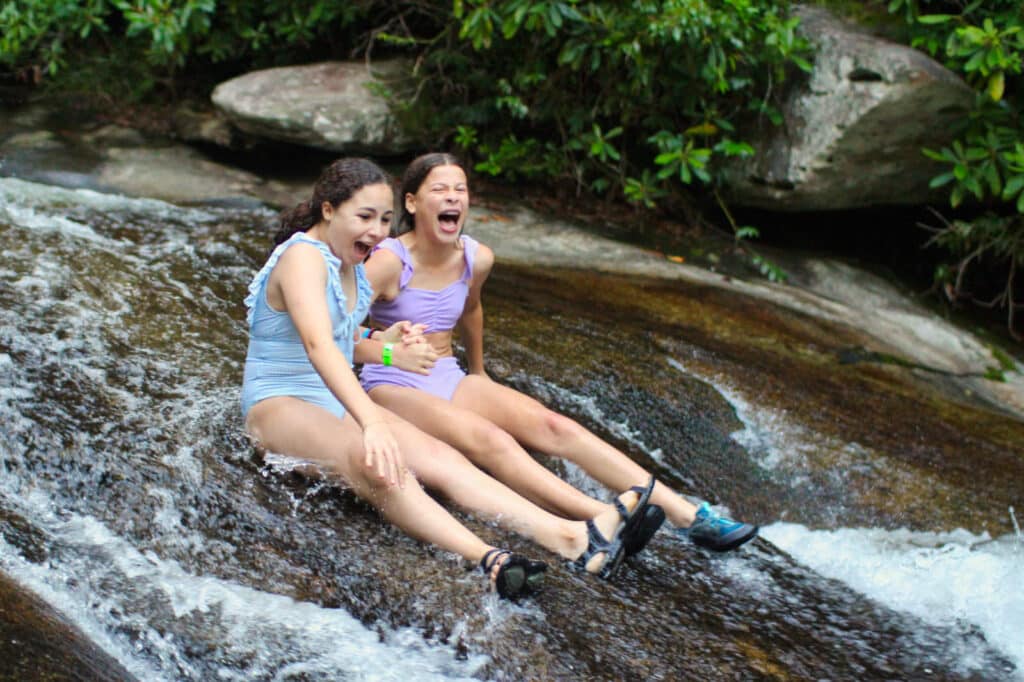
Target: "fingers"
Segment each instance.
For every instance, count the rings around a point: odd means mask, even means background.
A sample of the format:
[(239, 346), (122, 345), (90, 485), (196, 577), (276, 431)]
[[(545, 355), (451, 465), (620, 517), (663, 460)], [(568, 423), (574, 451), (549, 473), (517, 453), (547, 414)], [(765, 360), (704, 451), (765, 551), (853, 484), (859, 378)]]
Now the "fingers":
[(405, 481), (403, 476), (404, 464), (398, 445), (386, 424), (371, 424), (369, 429), (364, 429), (364, 448), (366, 453), (365, 462), (367, 469), (373, 471), (377, 478), (390, 486), (398, 485), (404, 489)]
[(426, 325), (421, 323), (412, 323), (409, 321), (402, 321), (394, 324), (392, 328), (398, 331), (402, 342), (407, 346), (419, 343), (425, 343), (423, 336), (426, 329)]

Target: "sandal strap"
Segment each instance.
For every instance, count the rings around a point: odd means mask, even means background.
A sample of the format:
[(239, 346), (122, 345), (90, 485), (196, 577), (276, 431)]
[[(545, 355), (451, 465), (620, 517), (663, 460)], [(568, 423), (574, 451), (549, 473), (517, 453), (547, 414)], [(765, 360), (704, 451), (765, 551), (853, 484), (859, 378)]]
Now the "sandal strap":
[(489, 574), (497, 562), (504, 556), (511, 556), (512, 552), (506, 549), (493, 548), (485, 553), (480, 562), (480, 566), (482, 571)]
[(574, 567), (587, 571), (587, 565), (594, 556), (604, 553), (605, 557), (604, 561), (596, 574), (602, 578), (609, 579), (614, 575), (622, 559), (623, 553), (623, 545), (619, 539), (609, 540), (597, 527), (591, 519), (586, 522), (588, 531), (588, 546), (582, 555), (572, 562)]
[(639, 517), (643, 510), (649, 503), (655, 481), (653, 475), (646, 486), (636, 485), (630, 487), (624, 492), (634, 492), (638, 497), (637, 501), (632, 510), (627, 509), (622, 501), (617, 497), (614, 499), (613, 504), (623, 522), (635, 521)]
[[(622, 521), (628, 521), (631, 514), (630, 510), (625, 507), (624, 503), (620, 501), (617, 496), (614, 500), (613, 504), (615, 508), (619, 514)], [(633, 490), (632, 488), (629, 490)]]
[(612, 546), (612, 542), (607, 539), (594, 523), (592, 519), (588, 519), (586, 523), (588, 534), (588, 546), (584, 552), (573, 562), (578, 566), (585, 569), (586, 565), (595, 555), (603, 553), (608, 554)]

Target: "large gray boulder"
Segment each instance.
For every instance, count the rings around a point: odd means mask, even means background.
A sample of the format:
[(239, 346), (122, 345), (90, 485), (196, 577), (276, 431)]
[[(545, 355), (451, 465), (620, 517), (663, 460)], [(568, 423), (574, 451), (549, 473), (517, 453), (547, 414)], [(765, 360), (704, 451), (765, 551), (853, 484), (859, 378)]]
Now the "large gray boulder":
[(239, 129), (253, 136), (346, 153), (397, 155), (409, 150), (409, 141), (401, 136), (381, 88), (400, 89), (410, 76), (407, 62), (395, 60), (375, 62), (327, 62), (301, 66), (283, 67), (251, 72), (218, 85), (212, 93), (213, 104)]
[(816, 47), (814, 69), (807, 79), (793, 81), (783, 104), (784, 123), (777, 127), (766, 121), (746, 134), (758, 152), (753, 158), (731, 164), (727, 169), (727, 194), (735, 204), (786, 211), (807, 211), (857, 208), (878, 205), (909, 205), (926, 203), (939, 198), (928, 188), (929, 180), (940, 172), (937, 165), (922, 154), (922, 147), (938, 148), (950, 142), (956, 123), (965, 117), (975, 94), (959, 77), (919, 51), (868, 34), (849, 25), (820, 8), (800, 7), (801, 31)]

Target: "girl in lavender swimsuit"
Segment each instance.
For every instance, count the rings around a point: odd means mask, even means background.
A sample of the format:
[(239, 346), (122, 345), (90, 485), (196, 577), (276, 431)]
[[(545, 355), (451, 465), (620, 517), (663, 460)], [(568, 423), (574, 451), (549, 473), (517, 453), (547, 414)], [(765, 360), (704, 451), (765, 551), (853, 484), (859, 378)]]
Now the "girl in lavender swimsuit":
[[(504, 483), (536, 503), (569, 518), (586, 519), (608, 510), (605, 504), (582, 493), (536, 462), (522, 446), (574, 462), (599, 482), (616, 491), (643, 490), (651, 475), (621, 452), (568, 418), (549, 410), (533, 398), (491, 380), (484, 371), (481, 291), (495, 261), (492, 250), (461, 233), (470, 207), (466, 173), (456, 158), (448, 154), (432, 153), (413, 160), (402, 178), (399, 236), (382, 241), (366, 264), (367, 275), (378, 297), (370, 312), (375, 325), (386, 326), (403, 319), (417, 322), (434, 354), (425, 354), (408, 369), (369, 363), (362, 368), (360, 381), (374, 401), (449, 444)], [(640, 549), (667, 516), (679, 533), (699, 545), (719, 552), (733, 549), (755, 537), (758, 527), (722, 517), (705, 502), (698, 507), (658, 481), (633, 546), (627, 547), (627, 554)], [(460, 369), (452, 350), (453, 333), (457, 329), (465, 347), (469, 374)]]

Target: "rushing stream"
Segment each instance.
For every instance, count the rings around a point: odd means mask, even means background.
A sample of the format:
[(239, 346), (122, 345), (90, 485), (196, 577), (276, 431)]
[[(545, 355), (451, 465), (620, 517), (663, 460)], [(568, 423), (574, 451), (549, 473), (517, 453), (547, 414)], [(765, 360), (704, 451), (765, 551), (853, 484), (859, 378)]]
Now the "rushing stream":
[[(275, 455), (260, 456), (243, 435), (237, 397), (247, 337), (242, 304), (246, 285), (267, 250), (272, 212), (253, 208), (189, 207), (0, 178), (0, 570), (51, 605), (138, 680), (489, 679), (1024, 679), (1024, 545), (1012, 507), (1024, 512), (1024, 423), (999, 412), (949, 398), (949, 392), (899, 366), (838, 363), (842, 331), (699, 287), (609, 275), (499, 264), (487, 291), (489, 372), (586, 423), (676, 486), (763, 525), (762, 538), (727, 556), (712, 555), (664, 532), (610, 584), (569, 571), (554, 558), (548, 586), (538, 599), (514, 606), (485, 593), (485, 579), (454, 556), (422, 546), (394, 530), (341, 486)], [(466, 522), (494, 542), (544, 556), (542, 549), (464, 514)], [(574, 483), (604, 498), (608, 493), (572, 466), (551, 465)]]

